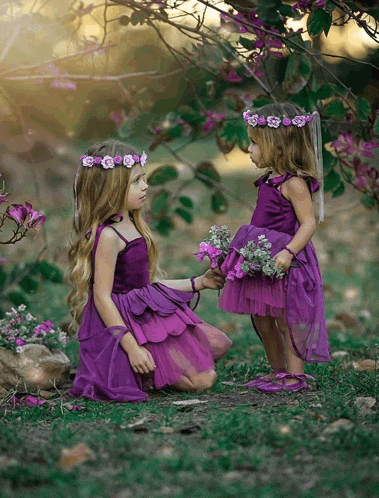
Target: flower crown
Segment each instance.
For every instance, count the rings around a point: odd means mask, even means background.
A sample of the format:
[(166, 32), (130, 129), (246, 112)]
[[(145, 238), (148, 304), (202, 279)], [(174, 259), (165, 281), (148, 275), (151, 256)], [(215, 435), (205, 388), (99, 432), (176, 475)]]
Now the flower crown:
[(134, 164), (139, 163), (143, 168), (146, 163), (148, 156), (144, 150), (140, 156), (136, 154), (130, 154), (122, 156), (118, 156), (112, 157), (108, 155), (102, 157), (83, 155), (79, 157), (84, 167), (91, 167), (95, 165), (101, 165), (105, 169), (111, 169), (118, 165), (123, 165), (127, 167), (127, 168), (131, 168)]
[(250, 126), (254, 127), (258, 126), (263, 127), (267, 125), (272, 128), (277, 128), (281, 125), (287, 127), (293, 125), (299, 128), (305, 126), (306, 122), (307, 123), (313, 120), (314, 114), (310, 114), (298, 115), (292, 118), (285, 116), (269, 116), (266, 118), (257, 114), (251, 114), (251, 110), (246, 110), (243, 114), (244, 121)]

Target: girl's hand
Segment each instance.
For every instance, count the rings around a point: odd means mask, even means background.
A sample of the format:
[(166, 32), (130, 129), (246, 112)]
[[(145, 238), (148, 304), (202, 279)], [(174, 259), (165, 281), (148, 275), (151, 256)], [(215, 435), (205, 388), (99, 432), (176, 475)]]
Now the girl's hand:
[(225, 284), (226, 280), (226, 279), (222, 272), (217, 268), (213, 269), (209, 269), (202, 277), (201, 284), (202, 284), (202, 288), (206, 288), (218, 290), (223, 288)]
[(284, 249), (280, 251), (280, 252), (273, 256), (273, 258), (275, 261), (275, 265), (285, 271), (290, 267), (293, 257), (293, 255), (289, 253), (286, 249)]
[(156, 367), (154, 360), (151, 354), (147, 349), (142, 346), (137, 345), (130, 350), (128, 354), (129, 361), (134, 372), (142, 374), (146, 373), (147, 374), (155, 369)]

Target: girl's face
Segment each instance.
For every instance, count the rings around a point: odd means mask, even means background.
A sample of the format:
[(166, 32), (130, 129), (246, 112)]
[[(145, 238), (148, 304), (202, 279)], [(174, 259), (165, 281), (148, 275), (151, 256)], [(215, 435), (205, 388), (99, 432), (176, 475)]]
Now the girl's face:
[(248, 150), (249, 151), (251, 160), (255, 163), (257, 167), (259, 167), (260, 159), (260, 150), (258, 146), (250, 136), (250, 144)]
[(148, 186), (146, 182), (146, 173), (143, 167), (138, 164), (133, 167), (131, 174), (129, 191), (128, 193), (126, 209), (129, 210), (136, 210), (141, 208), (146, 199), (146, 193)]

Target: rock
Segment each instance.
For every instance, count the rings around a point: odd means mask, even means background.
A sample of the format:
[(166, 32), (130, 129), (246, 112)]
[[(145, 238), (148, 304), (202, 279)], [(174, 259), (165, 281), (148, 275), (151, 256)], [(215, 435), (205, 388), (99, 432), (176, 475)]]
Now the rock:
[(331, 330), (338, 330), (342, 332), (346, 332), (346, 328), (342, 321), (334, 319), (330, 319), (326, 320), (326, 325), (327, 331), (329, 334)]
[(355, 328), (361, 331), (363, 328), (357, 317), (351, 312), (347, 311), (343, 311), (341, 312), (340, 312), (335, 315), (335, 319), (341, 321), (344, 325), (346, 328), (350, 328), (354, 329)]
[(336, 351), (331, 354), (332, 359), (333, 358), (341, 358), (347, 355), (349, 355), (350, 354), (346, 351)]
[(348, 430), (349, 430), (355, 425), (348, 419), (342, 418), (335, 421), (326, 427), (321, 434), (319, 438), (319, 439), (324, 440), (326, 440), (326, 436), (328, 436), (337, 432), (341, 429)]
[(376, 399), (372, 397), (357, 397), (355, 400), (355, 404), (357, 407), (361, 415), (367, 415), (371, 414), (375, 411), (373, 408), (376, 403)]
[(17, 387), (22, 387), (26, 390), (32, 388), (43, 389), (47, 390), (52, 389), (54, 385), (58, 386), (64, 382), (68, 378), (71, 366), (69, 358), (61, 351), (51, 351), (45, 346), (37, 344), (29, 344), (24, 346), (21, 353), (15, 353), (5, 348), (0, 348), (0, 386), (4, 388)]
[(379, 362), (375, 362), (374, 360), (368, 359), (364, 359), (366, 360), (358, 361), (353, 361), (353, 366), (355, 370), (360, 371), (374, 371), (379, 368)]

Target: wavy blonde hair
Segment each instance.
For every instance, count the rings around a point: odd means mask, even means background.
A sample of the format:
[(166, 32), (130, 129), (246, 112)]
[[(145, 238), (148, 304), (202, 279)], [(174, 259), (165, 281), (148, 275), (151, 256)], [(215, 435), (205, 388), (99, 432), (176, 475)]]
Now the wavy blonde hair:
[[(287, 127), (282, 125), (277, 128), (272, 128), (267, 126), (261, 127), (248, 127), (249, 136), (258, 146), (260, 150), (260, 165), (268, 168), (273, 167), (280, 175), (289, 172), (295, 173), (299, 176), (310, 176), (319, 180), (316, 170), (316, 159), (310, 129), (310, 125), (307, 124), (300, 128), (292, 125)], [(264, 106), (256, 111), (260, 116), (264, 116), (267, 120), (267, 116), (286, 116), (291, 118), (305, 113), (298, 105), (288, 102), (283, 103), (271, 104)]]
[[(85, 167), (80, 164), (74, 184), (74, 195), (77, 215), (73, 222), (73, 228), (70, 239), (70, 244), (68, 256), (70, 271), (68, 279), (71, 286), (67, 301), (71, 314), (76, 324), (80, 324), (84, 309), (88, 300), (89, 288), (92, 272), (91, 259), (97, 228), (112, 216), (125, 211), (130, 184), (130, 180), (132, 168), (128, 168), (121, 165), (110, 169), (105, 169), (100, 166)], [(158, 256), (157, 247), (149, 227), (142, 218), (141, 209), (130, 211), (130, 217), (136, 228), (146, 241), (148, 249), (150, 282), (154, 279), (158, 265)], [(104, 157), (106, 155), (113, 157), (137, 153), (134, 149), (128, 145), (118, 141), (112, 140), (93, 145), (88, 151), (87, 155)], [(73, 322), (70, 327), (71, 331), (75, 330), (77, 325)]]

